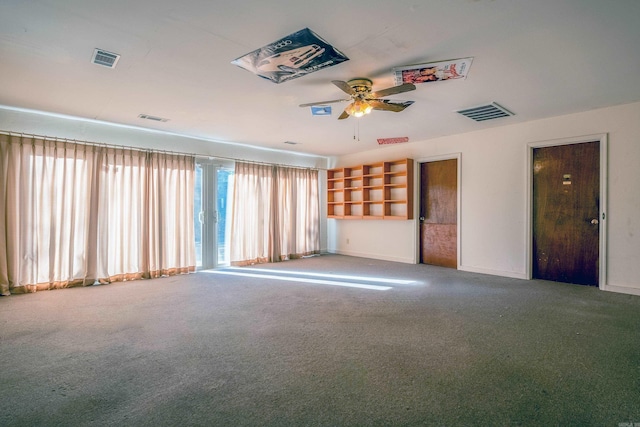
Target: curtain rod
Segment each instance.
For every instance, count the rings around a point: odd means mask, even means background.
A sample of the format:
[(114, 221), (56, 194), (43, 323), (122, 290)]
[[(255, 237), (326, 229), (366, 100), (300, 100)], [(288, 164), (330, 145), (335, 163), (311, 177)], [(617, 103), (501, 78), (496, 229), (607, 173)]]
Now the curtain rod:
[(229, 160), (237, 162), (248, 163), (260, 165), (271, 166), (283, 167), (299, 169), (318, 170), (329, 170), (326, 168), (312, 167), (302, 166), (298, 166), (283, 164), (274, 163), (234, 158), (221, 156), (216, 156), (194, 155), (198, 158), (202, 158), (210, 160)]
[(151, 149), (141, 147), (120, 145), (115, 144), (105, 143), (67, 138), (57, 137), (20, 132), (0, 130), (0, 133), (11, 136), (18, 136), (30, 138), (35, 138), (44, 140), (76, 143), (84, 145), (89, 145), (109, 148), (130, 149), (142, 151), (162, 152), (163, 153), (183, 155), (190, 155), (197, 156), (194, 154), (167, 150)]
[(204, 155), (186, 152), (181, 152), (168, 150), (154, 149), (132, 146), (121, 145), (74, 139), (48, 136), (11, 131), (0, 130), (0, 134), (20, 136), (22, 137), (35, 138), (46, 140), (69, 142), (97, 146), (101, 146), (109, 148), (131, 149), (143, 151), (159, 152), (163, 153), (181, 155), (188, 155), (203, 159), (214, 160), (218, 159), (271, 166), (287, 167), (291, 168), (317, 170), (328, 170), (324, 168), (296, 166), (249, 160), (237, 158), (221, 156), (216, 156)]

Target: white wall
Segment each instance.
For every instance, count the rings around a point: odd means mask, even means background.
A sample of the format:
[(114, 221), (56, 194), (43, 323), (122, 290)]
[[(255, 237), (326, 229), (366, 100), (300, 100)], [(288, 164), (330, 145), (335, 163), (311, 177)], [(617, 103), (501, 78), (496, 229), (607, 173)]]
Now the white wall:
[[(606, 226), (608, 231), (607, 276), (603, 289), (640, 294), (640, 103), (630, 104), (520, 124), (505, 126), (430, 140), (382, 147), (337, 159), (336, 166), (347, 166), (382, 160), (393, 160), (407, 157), (419, 160), (461, 152), (461, 250), (460, 269), (512, 277), (528, 278), (527, 263), (527, 188), (528, 166), (527, 161), (528, 143), (587, 135), (608, 134), (608, 201)], [(338, 220), (328, 219), (328, 250), (332, 252), (412, 263), (418, 262), (417, 251), (419, 245), (417, 220), (406, 221)]]

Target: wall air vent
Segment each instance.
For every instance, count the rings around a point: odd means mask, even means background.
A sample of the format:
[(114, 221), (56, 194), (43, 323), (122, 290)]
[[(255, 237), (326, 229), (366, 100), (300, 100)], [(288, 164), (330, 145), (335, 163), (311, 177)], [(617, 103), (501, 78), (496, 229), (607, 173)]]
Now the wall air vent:
[(160, 122), (166, 122), (170, 120), (168, 119), (149, 115), (145, 114), (139, 114), (138, 118), (149, 120)]
[(117, 63), (120, 58), (120, 55), (96, 48), (94, 51), (92, 59), (92, 63), (103, 66), (111, 68), (115, 68)]
[(456, 111), (460, 114), (464, 116), (472, 119), (479, 122), (489, 120), (515, 115), (513, 113), (493, 101), (491, 104), (484, 105), (465, 109)]

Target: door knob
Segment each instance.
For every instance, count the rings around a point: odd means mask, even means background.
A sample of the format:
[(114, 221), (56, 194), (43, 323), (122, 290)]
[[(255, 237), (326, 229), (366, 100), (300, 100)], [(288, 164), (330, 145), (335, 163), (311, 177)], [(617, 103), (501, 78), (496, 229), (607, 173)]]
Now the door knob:
[(419, 217), (420, 222), (421, 221), (424, 221), (426, 219), (424, 218), (426, 217), (423, 216)]
[(592, 225), (593, 223), (594, 225), (599, 223), (598, 219), (593, 219), (590, 221)]

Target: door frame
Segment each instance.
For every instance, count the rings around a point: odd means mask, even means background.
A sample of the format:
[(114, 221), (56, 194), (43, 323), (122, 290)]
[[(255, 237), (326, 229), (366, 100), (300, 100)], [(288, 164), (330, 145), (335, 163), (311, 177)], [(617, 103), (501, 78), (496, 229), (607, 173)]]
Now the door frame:
[(421, 264), (421, 259), (420, 255), (421, 247), (420, 210), (420, 203), (422, 191), (421, 184), (421, 164), (424, 163), (455, 159), (457, 171), (457, 197), (456, 201), (457, 205), (456, 243), (457, 261), (456, 269), (460, 270), (461, 262), (461, 244), (462, 240), (461, 229), (462, 196), (461, 187), (461, 181), (462, 175), (461, 166), (462, 152), (453, 153), (426, 157), (416, 159), (416, 168), (413, 169), (419, 171), (414, 174), (414, 201), (418, 201), (414, 205), (415, 231), (415, 255), (416, 264)]
[(599, 193), (600, 199), (598, 220), (599, 218), (599, 270), (598, 285), (599, 289), (604, 290), (606, 286), (607, 274), (607, 221), (608, 217), (607, 210), (607, 172), (608, 134), (605, 133), (557, 139), (532, 142), (527, 144), (527, 163), (526, 171), (527, 175), (526, 210), (527, 214), (526, 223), (527, 234), (525, 255), (526, 259), (526, 276), (530, 281), (533, 277), (532, 267), (533, 241), (533, 153), (535, 148), (558, 146), (600, 141), (600, 172)]

